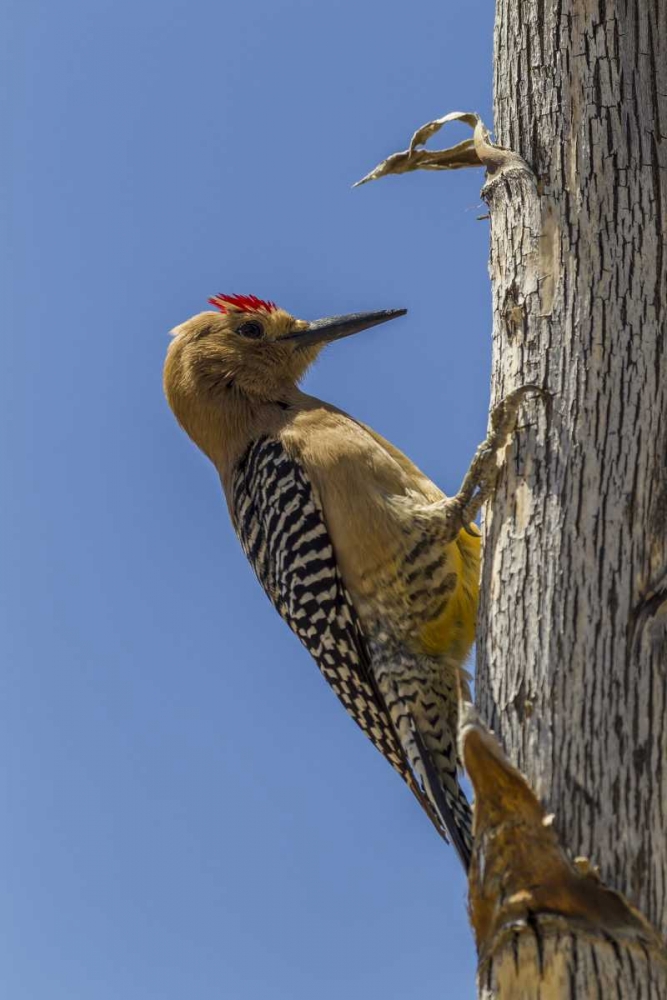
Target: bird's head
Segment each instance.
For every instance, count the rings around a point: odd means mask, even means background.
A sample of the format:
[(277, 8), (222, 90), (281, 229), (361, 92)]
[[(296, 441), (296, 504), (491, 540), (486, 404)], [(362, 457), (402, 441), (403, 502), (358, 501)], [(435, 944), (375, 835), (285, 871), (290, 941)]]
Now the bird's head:
[(232, 390), (255, 402), (279, 402), (299, 381), (325, 344), (405, 314), (405, 310), (389, 310), (340, 316), (309, 322), (297, 319), (273, 303), (249, 296), (219, 294), (208, 300), (218, 311), (200, 313), (174, 329), (165, 367), (165, 390), (171, 403), (171, 394), (189, 390), (201, 394), (214, 395), (222, 403)]

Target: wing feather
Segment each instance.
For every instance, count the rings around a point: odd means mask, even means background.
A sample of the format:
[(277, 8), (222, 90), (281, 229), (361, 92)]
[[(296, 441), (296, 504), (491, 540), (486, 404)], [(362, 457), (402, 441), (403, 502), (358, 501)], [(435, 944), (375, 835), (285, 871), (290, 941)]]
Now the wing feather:
[(313, 657), (323, 675), (353, 719), (408, 785), (443, 836), (442, 824), (415, 777), (370, 669), (368, 653), (352, 602), (340, 574), (322, 510), (302, 466), (287, 453), (280, 441), (261, 437), (253, 442), (237, 464), (233, 478), (231, 504), (234, 525), (244, 551), (270, 600)]

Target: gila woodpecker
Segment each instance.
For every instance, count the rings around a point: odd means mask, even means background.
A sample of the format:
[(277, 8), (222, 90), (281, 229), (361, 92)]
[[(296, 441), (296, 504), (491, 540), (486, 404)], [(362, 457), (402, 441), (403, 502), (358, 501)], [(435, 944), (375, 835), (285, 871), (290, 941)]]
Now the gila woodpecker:
[(464, 665), (475, 635), (481, 537), (472, 522), (497, 475), (497, 455), (514, 426), (524, 386), (493, 411), (491, 435), (479, 449), (458, 495), (448, 499), (405, 455), (371, 429), (335, 407), (300, 391), (298, 382), (325, 344), (400, 316), (405, 309), (355, 314), (307, 323), (254, 296), (220, 295), (208, 300), (219, 311), (201, 313), (175, 328), (165, 364), (164, 382), (167, 399), (180, 425), (216, 466), (240, 543), (271, 602), (308, 650), (347, 711), (406, 782), (440, 833), (452, 842), (466, 867), (471, 849), (471, 811), (457, 777), (457, 723), (459, 695), (469, 696)]

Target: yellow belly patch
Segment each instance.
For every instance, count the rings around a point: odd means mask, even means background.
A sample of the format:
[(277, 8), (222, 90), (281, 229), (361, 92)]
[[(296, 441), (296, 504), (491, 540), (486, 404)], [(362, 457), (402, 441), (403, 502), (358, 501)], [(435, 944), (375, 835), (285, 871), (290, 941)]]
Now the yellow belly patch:
[(462, 530), (451, 548), (451, 568), (457, 577), (457, 583), (441, 615), (426, 624), (420, 633), (419, 642), (423, 652), (429, 655), (450, 655), (461, 663), (467, 656), (474, 640), (477, 613), (479, 586), (479, 570), (481, 543), (479, 536), (471, 536)]

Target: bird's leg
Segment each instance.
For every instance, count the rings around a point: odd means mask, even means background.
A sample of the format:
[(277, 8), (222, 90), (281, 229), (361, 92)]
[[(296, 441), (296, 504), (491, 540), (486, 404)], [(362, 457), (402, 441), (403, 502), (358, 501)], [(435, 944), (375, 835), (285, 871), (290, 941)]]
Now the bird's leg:
[(493, 490), (500, 470), (498, 455), (508, 442), (508, 438), (515, 431), (519, 408), (527, 394), (536, 393), (545, 399), (551, 395), (548, 391), (537, 385), (527, 384), (514, 390), (501, 400), (491, 411), (491, 426), (488, 436), (478, 447), (458, 493), (446, 502), (447, 509), (451, 511), (454, 523), (458, 522), (458, 531), (461, 525), (467, 530), (478, 514), (482, 506)]

